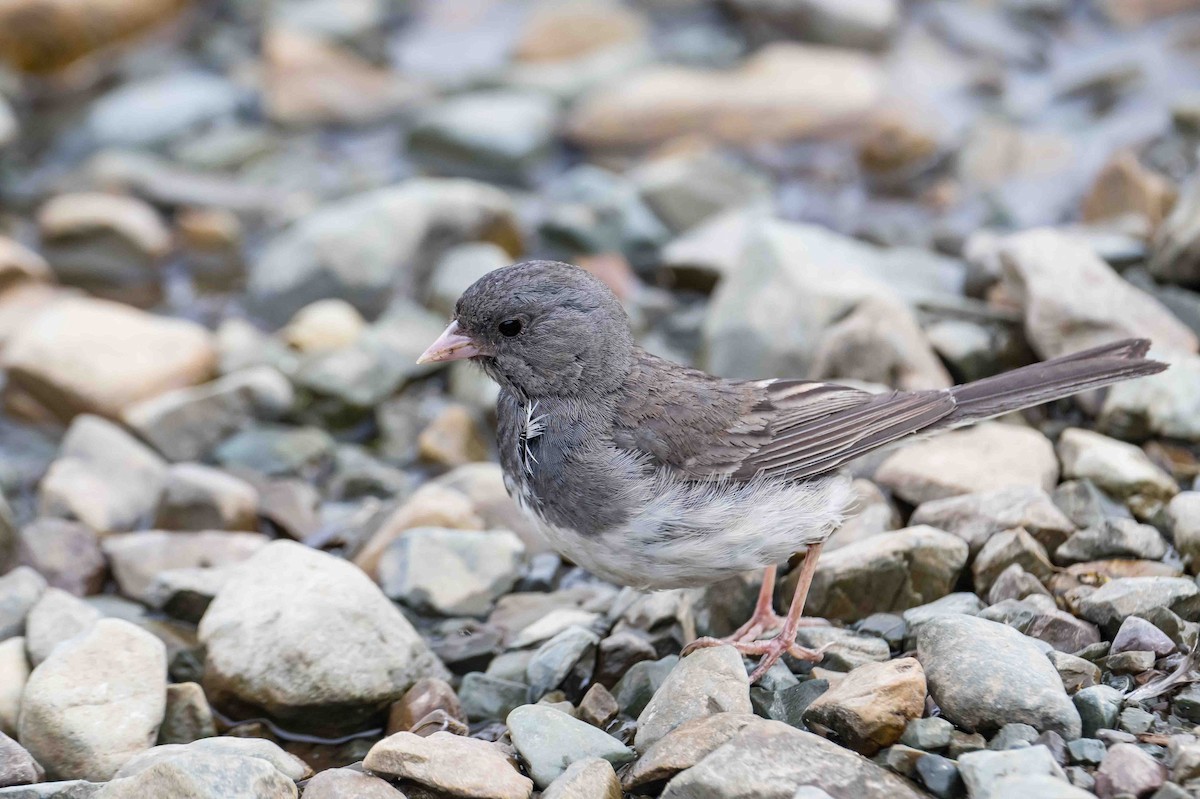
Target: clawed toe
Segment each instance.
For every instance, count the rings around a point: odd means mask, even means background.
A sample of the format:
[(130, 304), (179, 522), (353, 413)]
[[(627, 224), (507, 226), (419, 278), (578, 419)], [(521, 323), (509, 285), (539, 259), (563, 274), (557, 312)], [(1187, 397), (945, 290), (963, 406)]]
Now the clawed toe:
[(682, 651), (682, 656), (686, 656), (699, 649), (725, 645), (731, 646), (743, 655), (760, 658), (759, 664), (751, 675), (750, 682), (755, 684), (786, 653), (796, 659), (816, 663), (823, 659), (826, 647), (810, 649), (793, 642), (788, 642), (779, 635), (773, 638), (759, 641), (732, 641), (708, 637), (700, 638), (687, 645)]

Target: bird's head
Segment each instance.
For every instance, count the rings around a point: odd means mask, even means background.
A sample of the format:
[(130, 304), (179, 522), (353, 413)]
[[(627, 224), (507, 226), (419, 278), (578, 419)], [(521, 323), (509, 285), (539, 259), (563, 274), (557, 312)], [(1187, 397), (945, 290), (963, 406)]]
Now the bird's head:
[(471, 285), (456, 302), (455, 319), (419, 359), (419, 363), (472, 359), (481, 365), (497, 382), (515, 389), (528, 398), (552, 395), (577, 396), (613, 391), (622, 381), (633, 363), (633, 343), (627, 316), (619, 301), (603, 283), (579, 267), (552, 261), (529, 261), (492, 271)]

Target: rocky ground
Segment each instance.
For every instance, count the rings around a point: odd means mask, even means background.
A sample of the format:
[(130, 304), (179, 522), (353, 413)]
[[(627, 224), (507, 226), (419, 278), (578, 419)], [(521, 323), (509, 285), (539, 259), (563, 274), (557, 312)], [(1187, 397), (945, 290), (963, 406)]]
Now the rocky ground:
[[(8, 0), (0, 11), (0, 323), (4, 407), (0, 437), (0, 799), (310, 799), (563, 798), (1054, 799), (1200, 796), (1200, 586), (1200, 176), (1200, 5), (1192, 0), (840, 0), (663, 0), (520, 3), (491, 0), (224, 0)], [(414, 364), (464, 288), (485, 271), (528, 256), (570, 259), (601, 275), (627, 304), (641, 341), (652, 350), (726, 376), (809, 376), (907, 388), (941, 387), (1127, 336), (1149, 336), (1168, 373), (870, 458), (856, 467), (858, 503), (821, 558), (808, 610), (832, 623), (802, 630), (802, 644), (827, 647), (821, 664), (781, 663), (754, 687), (731, 648), (677, 655), (695, 635), (728, 633), (749, 614), (758, 576), (647, 596), (599, 581), (544, 549), (505, 494), (492, 446), (494, 388), (468, 365), (437, 371)]]

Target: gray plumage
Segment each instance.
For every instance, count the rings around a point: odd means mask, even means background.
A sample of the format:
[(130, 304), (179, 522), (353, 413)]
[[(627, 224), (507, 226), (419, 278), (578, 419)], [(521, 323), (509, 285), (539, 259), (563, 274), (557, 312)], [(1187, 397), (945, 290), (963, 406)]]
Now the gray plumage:
[(654, 357), (635, 345), (623, 307), (603, 284), (576, 266), (536, 260), (492, 272), (472, 285), (457, 302), (455, 330), (470, 340), (475, 359), (500, 386), (498, 443), (507, 486), (560, 553), (608, 580), (645, 589), (703, 584), (778, 562), (833, 533), (850, 498), (849, 482), (838, 469), (861, 455), (901, 440), (959, 426), (1164, 369), (1164, 364), (1144, 359), (1149, 342), (1131, 339), (945, 390), (873, 394), (838, 384), (799, 380), (728, 381)]

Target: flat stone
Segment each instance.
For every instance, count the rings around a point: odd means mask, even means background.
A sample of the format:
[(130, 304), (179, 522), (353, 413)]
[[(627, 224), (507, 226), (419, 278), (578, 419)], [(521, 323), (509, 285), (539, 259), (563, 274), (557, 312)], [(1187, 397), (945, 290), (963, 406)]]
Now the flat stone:
[(257, 528), (258, 491), (250, 484), (221, 470), (195, 463), (180, 463), (169, 468), (164, 479), (163, 491), (155, 515), (155, 527), (166, 530), (241, 530), (252, 531)]
[(112, 564), (112, 571), (122, 594), (132, 599), (149, 602), (157, 576), (167, 570), (191, 568), (218, 568), (240, 563), (251, 557), (270, 542), (266, 536), (255, 533), (212, 531), (178, 533), (162, 531), (146, 531), (107, 536), (102, 543), (102, 548)]
[(1095, 527), (1086, 528), (1075, 533), (1055, 552), (1055, 561), (1061, 564), (1067, 564), (1113, 558), (1133, 558), (1151, 560), (1160, 560), (1167, 554), (1168, 544), (1161, 534), (1152, 526), (1138, 523), (1130, 519), (1110, 519)]
[(1165, 607), (1187, 620), (1200, 620), (1200, 590), (1192, 580), (1178, 577), (1125, 577), (1111, 580), (1078, 601), (1078, 612), (1085, 618), (1100, 626), (1106, 633), (1115, 634), (1126, 617), (1137, 615), (1143, 616), (1154, 608)]
[(750, 713), (749, 683), (741, 655), (730, 646), (702, 649), (680, 660), (657, 689), (643, 711), (639, 714), (635, 745), (641, 753), (676, 727), (689, 720), (722, 712)]
[(298, 791), (294, 782), (266, 761), (258, 758), (199, 751), (182, 751), (172, 756), (160, 759), (131, 775), (114, 780), (103, 787), (96, 795), (96, 799), (138, 799), (149, 796), (187, 796), (199, 799), (297, 799)]
[(930, 693), (948, 719), (963, 729), (989, 731), (1011, 722), (1029, 723), (1039, 730), (1054, 730), (1070, 740), (1080, 736), (1080, 716), (1066, 694), (1056, 670), (1032, 642), (1011, 628), (975, 617), (948, 615), (935, 618), (920, 627), (917, 633), (917, 656), (925, 671)]
[(868, 756), (899, 741), (909, 721), (919, 718), (924, 709), (926, 686), (924, 673), (919, 663), (914, 658), (902, 658), (884, 663), (865, 664), (853, 670), (810, 704), (804, 716), (805, 723), (816, 732), (829, 731), (830, 736), (854, 750)]
[(0, 799), (93, 799), (104, 785), (103, 783), (80, 780), (69, 780), (41, 783), (33, 785), (5, 788), (0, 788)]
[(405, 795), (383, 779), (347, 768), (334, 768), (322, 771), (307, 782), (304, 791), (304, 799), (347, 799), (351, 796), (355, 799), (404, 799)]
[(1065, 773), (1045, 746), (1033, 746), (1024, 748), (999, 751), (982, 751), (963, 754), (958, 759), (960, 771), (970, 799), (994, 799), (994, 793), (1002, 779), (1013, 776), (1025, 777), (1048, 776), (1061, 780), (1067, 786)]
[(49, 587), (27, 615), (25, 641), (30, 661), (35, 667), (47, 659), (56, 646), (90, 629), (101, 617), (100, 612), (73, 595), (60, 589)]
[(472, 531), (423, 527), (409, 530), (382, 556), (379, 565), (381, 584), (386, 594), (411, 606), (446, 615), (486, 615), (498, 597), (509, 592), (516, 583), (525, 549), (519, 538), (509, 531)]
[(1033, 429), (993, 422), (986, 422), (969, 429), (951, 432), (898, 450), (887, 458), (876, 472), (876, 480), (910, 503), (917, 505), (932, 500), (1019, 485), (1051, 490), (1057, 482), (1059, 469), (1053, 446), (1042, 434)]
[(540, 698), (552, 690), (561, 687), (571, 676), (572, 688), (580, 687), (589, 681), (594, 671), (596, 650), (600, 639), (596, 634), (583, 627), (572, 627), (560, 633), (540, 646), (527, 666), (526, 676), (533, 698)]
[(535, 783), (544, 789), (556, 780), (572, 762), (598, 756), (616, 767), (635, 760), (635, 752), (608, 734), (557, 709), (542, 705), (524, 705), (513, 710), (506, 720), (513, 743), (524, 761)]
[(88, 130), (101, 144), (141, 147), (157, 144), (175, 137), (195, 127), (221, 117), (232, 115), (239, 102), (239, 92), (234, 84), (221, 77), (202, 72), (174, 71), (162, 76), (127, 83), (102, 96), (92, 105), (87, 121)]
[(244, 738), (231, 736), (205, 738), (183, 745), (159, 745), (139, 753), (130, 758), (115, 775), (114, 779), (126, 778), (153, 768), (159, 764), (173, 760), (180, 756), (199, 753), (230, 758), (253, 758), (267, 763), (290, 780), (299, 781), (312, 775), (312, 769), (296, 756), (286, 752), (273, 742), (259, 738)]
[(437, 732), (425, 738), (406, 732), (400, 732), (381, 740), (372, 747), (364, 761), (364, 766), (372, 772), (412, 782), (429, 789), (468, 799), (530, 799), (533, 791), (533, 782), (519, 773), (510, 761), (496, 745), (482, 740), (461, 737), (445, 732)]
[(1165, 503), (1179, 491), (1175, 482), (1168, 474), (1151, 462), (1144, 452), (1136, 446), (1080, 428), (1068, 428), (1060, 437), (1057, 447), (1063, 466), (1063, 476), (1067, 478), (1090, 479), (1098, 486), (1118, 498), (1148, 502)]
[(46, 580), (39, 574), (27, 566), (20, 566), (4, 575), (0, 575), (0, 641), (24, 634), (27, 615), (40, 598), (47, 587)]
[(973, 557), (991, 536), (1002, 531), (1020, 528), (1024, 529), (1050, 551), (1056, 549), (1074, 531), (1075, 526), (1054, 503), (1045, 490), (1038, 486), (1015, 485), (993, 490), (978, 492), (932, 500), (919, 504), (909, 522), (914, 525), (925, 524), (962, 537), (968, 544)]
[(1109, 749), (1096, 773), (1096, 793), (1103, 799), (1112, 799), (1120, 795), (1145, 796), (1159, 788), (1166, 779), (1167, 773), (1165, 767), (1136, 745), (1124, 743), (1117, 743)]
[(115, 619), (101, 619), (86, 633), (57, 647), (30, 676), (23, 695), (18, 738), (43, 766), (51, 779), (85, 779), (101, 781), (110, 779), (129, 758), (153, 745), (165, 713), (167, 666), (165, 646), (155, 636), (127, 622)]
[(742, 728), (756, 721), (757, 716), (741, 713), (718, 713), (684, 722), (650, 746), (622, 777), (622, 784), (627, 791), (669, 779), (676, 774), (692, 767), (739, 732)]
[(621, 799), (622, 795), (621, 784), (611, 764), (602, 758), (587, 758), (572, 762), (565, 770), (542, 794), (543, 799)]

